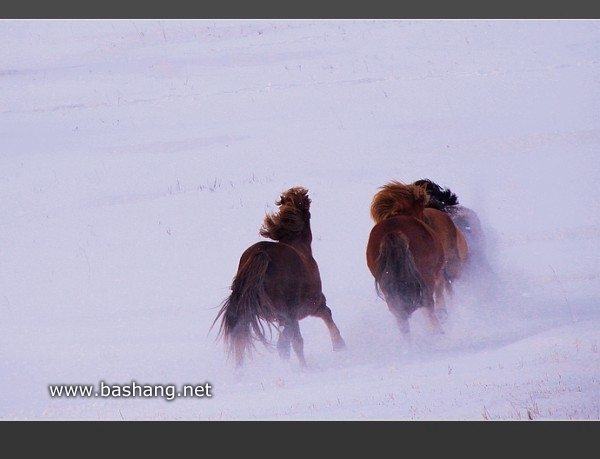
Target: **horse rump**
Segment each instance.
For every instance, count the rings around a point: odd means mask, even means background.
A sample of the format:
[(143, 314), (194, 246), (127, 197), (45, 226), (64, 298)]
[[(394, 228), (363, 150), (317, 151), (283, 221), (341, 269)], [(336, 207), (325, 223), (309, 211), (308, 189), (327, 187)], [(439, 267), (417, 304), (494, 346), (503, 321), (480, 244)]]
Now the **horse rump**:
[(378, 295), (388, 303), (402, 310), (395, 311), (408, 318), (421, 304), (423, 298), (426, 294), (427, 286), (416, 266), (414, 258), (409, 248), (408, 240), (397, 233), (390, 232), (383, 235), (378, 244), (378, 253), (376, 259), (370, 263)]

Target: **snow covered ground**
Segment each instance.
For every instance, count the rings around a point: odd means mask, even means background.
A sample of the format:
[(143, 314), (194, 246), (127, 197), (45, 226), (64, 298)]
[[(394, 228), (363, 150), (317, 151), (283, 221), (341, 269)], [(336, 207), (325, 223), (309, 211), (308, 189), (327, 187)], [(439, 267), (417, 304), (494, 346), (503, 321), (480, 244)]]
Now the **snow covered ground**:
[[(0, 58), (0, 420), (600, 420), (600, 225), (598, 172), (600, 168), (600, 21), (354, 20), (26, 21), (2, 20)], [(487, 232), (489, 257), (497, 277), (489, 284), (478, 278), (458, 286), (443, 336), (430, 336), (419, 311), (411, 319), (415, 347), (406, 353), (391, 314), (377, 294), (363, 254), (370, 229), (369, 204), (378, 187), (393, 179), (409, 182), (427, 177), (457, 193), (462, 204), (477, 211)], [(324, 323), (311, 317), (301, 322), (309, 370), (302, 372), (294, 358), (287, 364), (262, 347), (238, 379), (210, 327), (227, 294), (242, 250), (262, 238), (257, 234), (265, 213), (273, 211), (280, 192), (296, 184), (308, 188), (312, 202), (313, 253), (321, 269), (324, 291), (349, 350), (334, 354)], [(49, 385), (91, 385), (99, 396), (51, 397)], [(164, 389), (211, 385), (207, 395), (169, 399)], [(156, 393), (125, 398), (125, 389), (136, 383)], [(101, 383), (112, 386), (111, 397), (101, 397)]]

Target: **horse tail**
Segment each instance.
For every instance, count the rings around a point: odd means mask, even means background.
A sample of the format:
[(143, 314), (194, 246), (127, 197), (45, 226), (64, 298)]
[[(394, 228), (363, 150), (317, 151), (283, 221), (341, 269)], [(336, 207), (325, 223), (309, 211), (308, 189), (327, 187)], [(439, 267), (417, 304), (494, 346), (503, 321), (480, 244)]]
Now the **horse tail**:
[(406, 239), (395, 233), (388, 233), (383, 238), (380, 245), (376, 269), (376, 287), (378, 295), (387, 299), (398, 299), (409, 306), (411, 313), (419, 307), (428, 288), (416, 266), (414, 258), (409, 248), (409, 243)]
[(263, 250), (257, 250), (239, 267), (231, 287), (231, 294), (222, 304), (219, 312), (213, 324), (222, 317), (218, 338), (222, 338), (225, 344), (228, 357), (234, 357), (237, 367), (242, 364), (246, 351), (250, 352), (254, 347), (254, 341), (261, 341), (266, 346), (270, 340), (267, 336), (267, 331), (274, 323), (274, 317), (272, 303), (265, 290), (265, 277), (271, 260), (268, 254)]

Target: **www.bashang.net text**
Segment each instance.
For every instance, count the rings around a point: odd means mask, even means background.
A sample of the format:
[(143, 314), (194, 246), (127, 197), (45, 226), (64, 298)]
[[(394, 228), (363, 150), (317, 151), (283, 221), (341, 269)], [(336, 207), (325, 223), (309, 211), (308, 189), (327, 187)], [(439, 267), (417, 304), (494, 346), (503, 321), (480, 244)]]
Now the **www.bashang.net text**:
[(53, 398), (59, 397), (70, 398), (81, 397), (85, 398), (89, 397), (138, 398), (163, 398), (168, 401), (183, 397), (193, 397), (197, 398), (212, 397), (212, 385), (208, 382), (196, 385), (188, 384), (184, 384), (179, 389), (176, 385), (170, 384), (165, 385), (157, 384), (139, 384), (134, 381), (128, 384), (108, 384), (101, 380), (98, 386), (81, 384), (56, 384), (48, 386), (50, 395)]

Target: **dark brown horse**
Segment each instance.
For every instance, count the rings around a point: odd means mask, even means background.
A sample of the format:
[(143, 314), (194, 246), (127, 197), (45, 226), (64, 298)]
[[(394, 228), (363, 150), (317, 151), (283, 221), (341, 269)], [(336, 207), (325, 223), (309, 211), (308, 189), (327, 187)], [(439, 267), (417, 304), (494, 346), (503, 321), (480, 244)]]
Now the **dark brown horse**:
[(445, 280), (444, 284), (445, 295), (438, 292), (436, 294), (436, 312), (441, 319), (447, 318), (446, 298), (453, 296), (453, 284), (463, 276), (469, 260), (469, 251), (467, 242), (462, 232), (447, 213), (430, 207), (425, 207), (423, 214), (423, 219), (434, 231), (440, 239), (443, 245), (445, 258), (443, 271)]
[(433, 332), (439, 333), (443, 332), (435, 310), (436, 301), (435, 297), (443, 293), (444, 285), (444, 249), (439, 237), (430, 226), (423, 221), (423, 214), (428, 198), (425, 188), (414, 185), (406, 185), (397, 181), (393, 181), (382, 187), (375, 195), (371, 205), (371, 215), (375, 223), (369, 235), (366, 254), (368, 268), (374, 277), (378, 294), (384, 298), (389, 309), (396, 319), (402, 335), (408, 339), (410, 335), (409, 318), (418, 308), (423, 308), (429, 320)]
[(491, 268), (488, 262), (485, 247), (485, 235), (479, 218), (476, 212), (471, 209), (460, 204), (458, 196), (448, 188), (444, 188), (429, 179), (421, 179), (413, 183), (425, 187), (429, 196), (427, 207), (442, 211), (449, 215), (452, 220), (460, 230), (464, 236), (469, 250), (469, 260), (467, 266), (467, 270), (476, 273), (483, 274), (491, 272)]
[(345, 343), (332, 317), (332, 313), (323, 294), (319, 269), (311, 250), (312, 236), (310, 222), (310, 200), (307, 189), (296, 187), (284, 192), (276, 203), (279, 207), (278, 212), (265, 217), (260, 233), (264, 237), (273, 240), (259, 242), (249, 247), (241, 256), (237, 272), (233, 280), (230, 296), (224, 301), (213, 325), (221, 318), (219, 337), (223, 337), (229, 355), (234, 357), (236, 367), (242, 367), (246, 353), (251, 351), (256, 341), (269, 345), (272, 325), (279, 330), (277, 349), (282, 358), (289, 359), (292, 346), (302, 366), (306, 366), (303, 348), (303, 341), (298, 321), (309, 316), (321, 318), (329, 330), (334, 350), (345, 349)]

